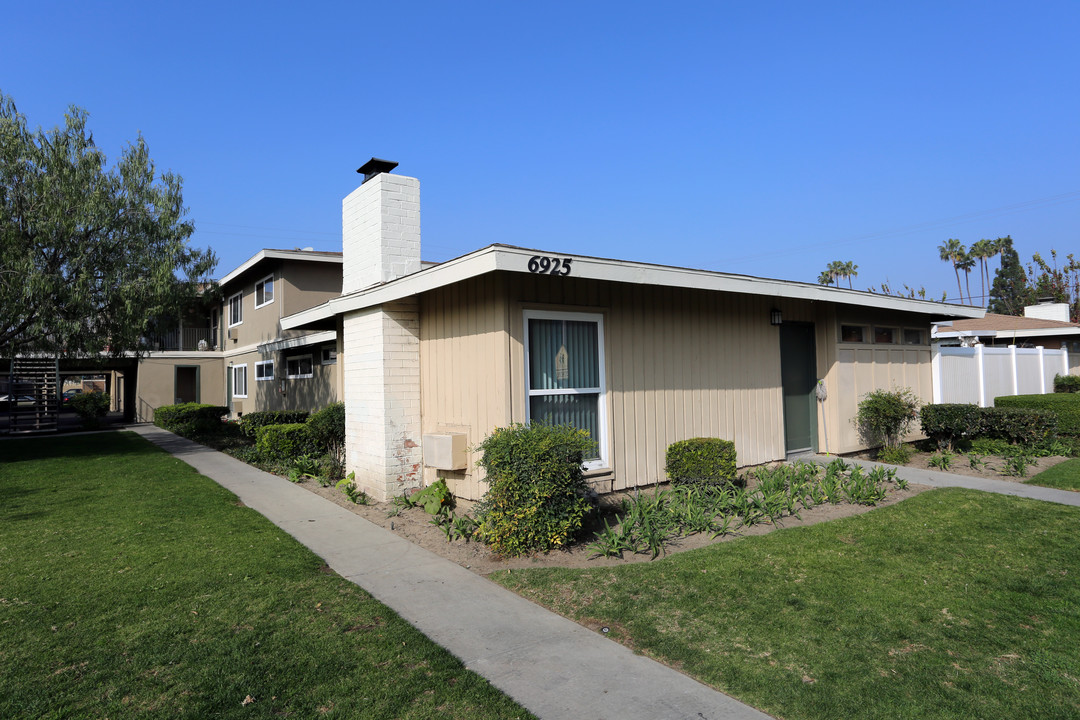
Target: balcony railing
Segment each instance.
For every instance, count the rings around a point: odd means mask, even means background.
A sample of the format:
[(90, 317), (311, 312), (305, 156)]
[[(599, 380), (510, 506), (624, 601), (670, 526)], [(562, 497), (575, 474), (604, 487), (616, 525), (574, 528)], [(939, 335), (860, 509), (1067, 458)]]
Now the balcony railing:
[[(147, 339), (147, 347), (152, 351), (195, 351), (207, 349), (216, 349), (216, 345), (210, 328), (183, 328), (164, 332), (158, 335), (152, 336)], [(200, 342), (204, 343), (201, 347)]]

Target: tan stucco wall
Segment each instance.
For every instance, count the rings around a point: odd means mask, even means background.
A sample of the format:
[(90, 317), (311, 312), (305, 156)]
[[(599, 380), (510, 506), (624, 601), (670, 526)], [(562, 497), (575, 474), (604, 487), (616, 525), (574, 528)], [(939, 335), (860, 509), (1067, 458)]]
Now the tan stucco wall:
[(199, 401), (203, 403), (225, 405), (225, 397), (223, 362), (221, 358), (208, 358), (192, 354), (187, 356), (172, 355), (168, 356), (151, 356), (141, 359), (138, 369), (135, 416), (139, 422), (149, 422), (153, 420), (153, 410), (158, 407), (175, 404), (175, 367), (180, 366), (195, 366), (199, 368)]
[[(246, 398), (232, 398), (233, 414), (267, 410), (298, 410), (315, 411), (337, 401), (339, 397), (339, 387), (337, 365), (321, 365), (319, 361), (319, 346), (290, 349), (287, 353), (280, 352), (265, 354), (252, 352), (235, 355), (229, 358), (225, 364), (226, 371), (231, 365), (247, 364), (248, 392)], [(312, 378), (287, 378), (286, 358), (311, 354), (313, 361)], [(274, 380), (255, 380), (255, 362), (274, 359)]]
[[(471, 449), (496, 427), (526, 420), (523, 331), (523, 313), (527, 308), (603, 314), (609, 468), (591, 475), (601, 489), (621, 489), (663, 481), (666, 447), (673, 442), (695, 436), (717, 436), (735, 441), (740, 467), (784, 458), (784, 430), (778, 329), (769, 324), (770, 309), (780, 308), (786, 322), (814, 322), (818, 376), (825, 379), (830, 398), (818, 412), (818, 447), (824, 450), (827, 428), (830, 450), (843, 452), (860, 449), (851, 421), (860, 397), (875, 387), (910, 387), (926, 402), (931, 398), (929, 346), (847, 346), (838, 343), (840, 322), (925, 329), (929, 338), (929, 318), (805, 301), (542, 276), (495, 273), (421, 295), (421, 365), (423, 433), (466, 432)], [(425, 483), (442, 476), (462, 497), (479, 497), (487, 488), (475, 466), (479, 454), (470, 451), (468, 471), (460, 472), (425, 470)]]
[(279, 270), (283, 287), (283, 315), (290, 315), (321, 304), (341, 294), (342, 280), (342, 264), (328, 263), (292, 262), (283, 265)]

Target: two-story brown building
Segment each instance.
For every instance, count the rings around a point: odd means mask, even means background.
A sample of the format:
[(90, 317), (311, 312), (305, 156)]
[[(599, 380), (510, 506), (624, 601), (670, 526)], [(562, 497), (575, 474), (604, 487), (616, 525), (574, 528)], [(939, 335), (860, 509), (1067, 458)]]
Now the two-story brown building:
[(199, 402), (229, 406), (231, 416), (255, 410), (299, 409), (312, 411), (338, 400), (340, 383), (337, 361), (336, 332), (281, 329), (281, 318), (318, 305), (342, 293), (342, 254), (330, 251), (264, 249), (220, 279), (216, 296), (220, 301), (176, 321), (178, 326), (147, 340), (150, 351), (139, 362), (136, 396), (136, 418), (141, 421), (152, 421), (154, 408), (180, 402)]

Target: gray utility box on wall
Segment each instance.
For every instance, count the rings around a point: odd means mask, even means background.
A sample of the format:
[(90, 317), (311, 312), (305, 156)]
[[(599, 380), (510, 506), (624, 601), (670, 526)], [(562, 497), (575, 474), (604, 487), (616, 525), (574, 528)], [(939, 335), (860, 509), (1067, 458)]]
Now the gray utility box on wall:
[(424, 465), (431, 468), (446, 470), (463, 470), (467, 468), (467, 434), (456, 433), (428, 434), (423, 435), (423, 451)]

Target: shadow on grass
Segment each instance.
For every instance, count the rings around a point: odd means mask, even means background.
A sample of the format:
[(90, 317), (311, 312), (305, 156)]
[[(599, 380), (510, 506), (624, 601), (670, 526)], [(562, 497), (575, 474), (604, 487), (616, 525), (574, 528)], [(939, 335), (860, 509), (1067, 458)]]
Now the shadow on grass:
[[(160, 449), (143, 441), (137, 434), (127, 431), (102, 431), (104, 432), (74, 436), (63, 436), (15, 438), (4, 440), (0, 446), (5, 461), (4, 465), (23, 461), (49, 459), (74, 459), (121, 455), (145, 455), (162, 453)], [(4, 473), (4, 466), (0, 464), (0, 478)]]

